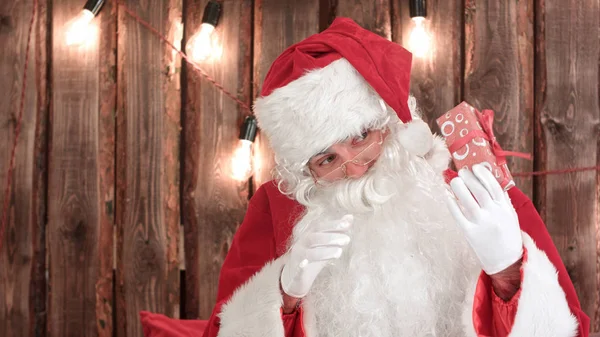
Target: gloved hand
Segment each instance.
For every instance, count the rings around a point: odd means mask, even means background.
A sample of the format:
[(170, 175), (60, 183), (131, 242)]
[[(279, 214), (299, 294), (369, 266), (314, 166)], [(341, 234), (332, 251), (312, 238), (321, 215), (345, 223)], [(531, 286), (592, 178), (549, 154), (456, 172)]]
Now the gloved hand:
[(302, 298), (308, 293), (314, 281), (319, 273), (325, 266), (328, 261), (339, 258), (342, 254), (344, 247), (350, 243), (349, 229), (351, 228), (353, 219), (352, 215), (346, 215), (339, 220), (324, 222), (312, 230), (308, 231), (293, 244), (290, 250), (290, 255), (289, 259), (282, 269), (280, 280), (283, 291), (291, 297)]
[(490, 171), (482, 165), (477, 164), (472, 167), (473, 172), (463, 169), (458, 172), (459, 177), (453, 179), (450, 184), (456, 198), (448, 197), (448, 206), (453, 216), (466, 236), (467, 240), (479, 259), (483, 270), (489, 275), (500, 272), (519, 260), (523, 254), (523, 246), (521, 232), (517, 215), (507, 194)]

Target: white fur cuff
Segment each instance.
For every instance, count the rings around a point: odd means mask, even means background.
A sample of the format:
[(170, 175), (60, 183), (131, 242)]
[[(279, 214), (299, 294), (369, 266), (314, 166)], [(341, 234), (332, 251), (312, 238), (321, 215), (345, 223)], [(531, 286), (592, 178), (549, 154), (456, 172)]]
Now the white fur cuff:
[(537, 248), (530, 236), (523, 232), (523, 243), (528, 252), (528, 257), (523, 266), (523, 280), (521, 286), (521, 293), (513, 327), (510, 336), (515, 337), (576, 337), (578, 325), (577, 321), (570, 311), (565, 294), (558, 281), (557, 271), (544, 252)]
[(285, 255), (267, 264), (247, 282), (238, 288), (227, 303), (223, 307), (222, 311), (219, 315), (221, 321), (218, 337), (284, 337), (284, 329), (281, 314), (281, 309), (283, 302), (279, 284), (280, 272), (288, 256)]

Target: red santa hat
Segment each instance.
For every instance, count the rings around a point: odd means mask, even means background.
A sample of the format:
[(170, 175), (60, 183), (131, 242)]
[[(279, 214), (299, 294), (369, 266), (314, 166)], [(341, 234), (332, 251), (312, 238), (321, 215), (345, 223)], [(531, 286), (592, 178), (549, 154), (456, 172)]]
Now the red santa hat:
[(338, 17), (327, 29), (287, 48), (273, 63), (264, 81), (260, 97), (255, 102), (254, 109), (260, 128), (268, 137), (277, 157), (291, 163), (304, 163), (311, 157), (335, 143), (352, 135), (356, 135), (388, 115), (386, 103), (407, 126), (403, 128), (402, 145), (411, 153), (423, 155), (429, 148), (422, 146), (423, 139), (432, 137), (431, 132), (424, 122), (413, 123), (408, 103), (412, 54), (401, 46), (363, 28), (350, 19)]

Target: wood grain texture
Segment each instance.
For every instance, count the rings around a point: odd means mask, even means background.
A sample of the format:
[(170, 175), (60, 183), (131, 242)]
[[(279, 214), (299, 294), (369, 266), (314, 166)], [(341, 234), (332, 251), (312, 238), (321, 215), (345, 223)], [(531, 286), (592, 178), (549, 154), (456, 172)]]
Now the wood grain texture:
[[(0, 253), (0, 315), (0, 335), (9, 337), (16, 336), (45, 336), (45, 279), (35, 273), (45, 271), (45, 250), (44, 237), (47, 133), (46, 128), (48, 108), (46, 73), (47, 51), (46, 2), (39, 1), (31, 39), (26, 84), (25, 102), (20, 134), (17, 145), (7, 221)], [(0, 2), (0, 43), (4, 49), (0, 56), (0, 132), (3, 136), (0, 145), (0, 205), (4, 205), (4, 195), (17, 118), (19, 111), (23, 81), (23, 70), (28, 33), (33, 6), (33, 1), (29, 0)]]
[[(461, 69), (462, 55), (462, 25), (463, 21), (462, 0), (429, 0), (428, 5), (428, 14), (426, 24), (426, 29), (429, 33), (431, 38), (431, 45), (430, 52), (423, 58), (413, 57), (413, 66), (411, 76), (411, 92), (416, 98), (422, 112), (424, 120), (428, 122), (434, 132), (438, 130), (435, 119), (459, 103), (462, 95), (462, 73)], [(392, 36), (393, 40), (410, 50), (409, 37), (414, 25), (409, 15), (409, 8), (408, 1), (392, 0)]]
[[(258, 97), (262, 83), (273, 61), (289, 46), (319, 32), (319, 0), (296, 1), (290, 0), (255, 0), (254, 37), (253, 93), (253, 97)], [(274, 166), (273, 152), (266, 137), (259, 133), (255, 145), (255, 168), (253, 190), (258, 189), (262, 184), (272, 179), (271, 171)]]
[(35, 168), (33, 178), (33, 188), (31, 232), (33, 247), (33, 265), (31, 269), (30, 296), (30, 312), (34, 320), (29, 324), (30, 336), (43, 337), (47, 336), (47, 281), (46, 277), (47, 265), (47, 242), (46, 238), (47, 224), (47, 205), (49, 133), (50, 89), (49, 79), (51, 30), (49, 28), (49, 3), (45, 1), (38, 1), (35, 27), (34, 27), (36, 46), (34, 50), (36, 74), (37, 106), (34, 158)]
[[(117, 64), (118, 68), (117, 165), (117, 207), (116, 211), (117, 231), (117, 336), (143, 336), (138, 312), (145, 310), (164, 314), (175, 318), (179, 317), (179, 265), (178, 256), (179, 224), (179, 145), (180, 123), (180, 95), (179, 86), (180, 60), (176, 53), (149, 30), (139, 24), (120, 8), (118, 16), (118, 49)], [(180, 44), (182, 35), (181, 0), (157, 1), (130, 1), (124, 2), (128, 8), (154, 27), (176, 45)]]
[(99, 56), (99, 99), (98, 129), (99, 145), (98, 149), (99, 207), (99, 240), (98, 244), (99, 270), (98, 278), (96, 282), (96, 323), (99, 337), (109, 337), (114, 335), (114, 329), (113, 314), (115, 306), (114, 299), (114, 245), (115, 175), (116, 109), (117, 87), (117, 68), (116, 64), (117, 38), (117, 4), (113, 1), (106, 1), (96, 19), (100, 25)]
[(364, 28), (376, 33), (381, 36), (391, 40), (391, 21), (390, 0), (338, 0), (335, 13), (337, 17), (348, 17), (352, 19)]
[[(185, 77), (183, 130), (184, 136), (184, 173), (182, 178), (183, 192), (182, 213), (185, 231), (186, 280), (185, 299), (185, 318), (208, 319), (216, 301), (219, 273), (235, 232), (244, 217), (248, 198), (248, 183), (235, 181), (231, 176), (231, 157), (238, 143), (239, 128), (244, 115), (248, 113), (202, 77), (191, 66), (185, 66)], [(216, 30), (223, 47), (223, 53), (220, 59), (203, 62), (199, 66), (227, 89), (236, 94), (240, 100), (250, 104), (251, 96), (251, 62), (252, 0), (226, 0), (223, 4), (223, 13)], [(186, 33), (185, 41), (195, 33), (195, 29), (200, 26), (203, 10), (207, 0), (188, 1), (184, 12), (188, 14), (185, 20)]]
[[(590, 27), (600, 27), (600, 10), (598, 0), (575, 1), (537, 0), (536, 5), (536, 108), (536, 169), (562, 169), (597, 165), (599, 113), (599, 79), (598, 62), (600, 55), (600, 42), (596, 33), (590, 33)], [(597, 261), (598, 234), (597, 222), (598, 174), (591, 171), (541, 177), (536, 185), (536, 203), (574, 284), (583, 309), (594, 321), (592, 330), (598, 331), (598, 272)]]
[[(533, 154), (534, 122), (534, 100), (533, 83), (534, 79), (533, 0), (515, 1), (499, 1), (467, 0), (465, 4), (465, 61), (464, 100), (479, 109), (492, 109), (495, 113), (494, 132), (503, 148), (507, 150), (524, 152)], [(512, 172), (531, 172), (534, 162), (520, 158), (508, 157), (508, 164)], [(515, 178), (516, 185), (532, 199), (533, 178)]]
[(81, 46), (67, 46), (64, 37), (66, 23), (81, 12), (81, 3), (73, 0), (53, 1), (52, 8), (52, 107), (50, 137), (48, 207), (49, 313), (48, 326), (49, 336), (81, 335), (86, 336), (111, 335), (105, 331), (107, 313), (101, 311), (97, 312), (97, 301), (110, 301), (111, 290), (100, 289), (97, 293), (97, 286), (111, 283), (111, 264), (104, 261), (107, 255), (110, 260), (112, 251), (112, 222), (103, 220), (102, 199), (100, 184), (100, 168), (104, 165), (111, 166), (112, 159), (108, 157), (108, 163), (101, 163), (100, 150), (111, 144), (105, 144), (106, 133), (100, 134), (100, 107), (106, 93), (110, 91), (111, 84), (106, 88), (100, 80), (101, 62), (108, 61), (101, 58), (100, 46), (104, 36), (99, 32), (106, 28), (102, 20), (92, 21), (86, 43)]

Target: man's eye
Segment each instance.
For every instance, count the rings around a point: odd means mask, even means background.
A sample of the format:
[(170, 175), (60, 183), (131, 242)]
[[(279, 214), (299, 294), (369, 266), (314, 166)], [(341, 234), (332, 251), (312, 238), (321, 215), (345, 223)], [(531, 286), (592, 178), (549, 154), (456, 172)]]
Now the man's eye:
[(368, 135), (368, 131), (365, 131), (361, 133), (361, 135), (354, 138), (352, 144), (355, 145), (359, 144), (366, 139)]
[(335, 160), (335, 155), (332, 154), (327, 156), (320, 161), (319, 164), (321, 166), (329, 164)]

